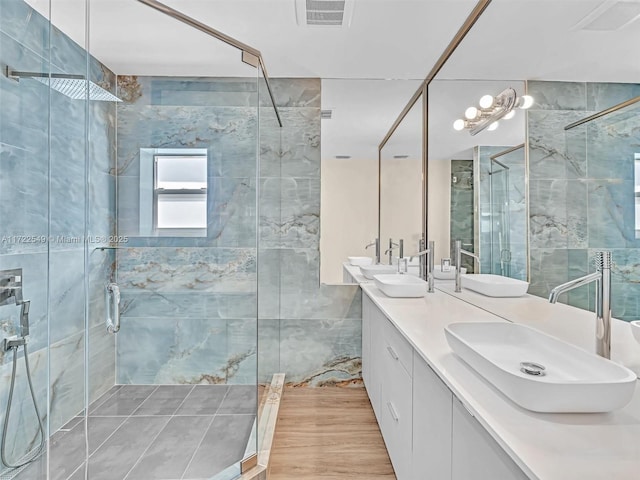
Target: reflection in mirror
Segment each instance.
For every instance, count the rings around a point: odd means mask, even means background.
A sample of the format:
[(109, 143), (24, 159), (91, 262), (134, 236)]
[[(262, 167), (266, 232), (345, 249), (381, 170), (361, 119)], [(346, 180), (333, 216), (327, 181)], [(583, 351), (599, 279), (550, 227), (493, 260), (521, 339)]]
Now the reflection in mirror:
[(422, 181), (423, 175), (422, 146), (423, 105), (421, 95), (408, 112), (381, 150), (380, 155), (380, 234), (382, 255), (381, 263), (393, 264), (393, 257), (409, 256), (418, 251), (423, 228), (422, 205)]
[[(343, 264), (349, 256), (375, 257), (375, 247), (364, 248), (378, 236), (378, 145), (405, 104), (420, 84), (418, 80), (323, 79), (322, 84), (322, 104), (323, 116), (321, 134), (321, 237), (320, 241), (321, 263), (321, 283), (343, 283)], [(396, 213), (405, 213), (405, 208)], [(420, 194), (420, 184), (416, 194)]]
[[(432, 109), (439, 96), (431, 89), (439, 83), (463, 78), (493, 80), (512, 86), (526, 82), (527, 92), (535, 101), (525, 116), (525, 138), (488, 140), (483, 136), (500, 132), (507, 123), (501, 121), (498, 130), (478, 134), (475, 145), (481, 148), (515, 146), (524, 142), (526, 188), (527, 262), (529, 292), (546, 298), (553, 287), (594, 270), (593, 258), (596, 251), (611, 250), (614, 259), (612, 312), (615, 317), (625, 319), (640, 318), (640, 305), (637, 301), (640, 285), (640, 272), (637, 259), (640, 254), (640, 240), (636, 238), (636, 199), (634, 173), (638, 149), (638, 103), (633, 102), (640, 93), (634, 52), (640, 38), (637, 14), (619, 14), (625, 8), (636, 9), (635, 2), (599, 2), (566, 0), (514, 2), (510, 0), (493, 0), (430, 86), (429, 158), (439, 158), (432, 151), (435, 142), (447, 144), (433, 129), (440, 117)], [(593, 303), (593, 290), (584, 286), (559, 299), (581, 308), (590, 308)], [(501, 246), (491, 235), (491, 254), (480, 251), (487, 268), (507, 269), (499, 262)], [(503, 155), (501, 162), (509, 167), (509, 193), (513, 193), (513, 168)], [(442, 125), (459, 118), (470, 104), (459, 106), (454, 116), (442, 121)], [(429, 224), (438, 213), (436, 203), (429, 201)], [(510, 272), (519, 271), (512, 248)], [(430, 168), (429, 188), (434, 179)], [(503, 175), (495, 168), (487, 172)], [(544, 25), (544, 35), (540, 36), (540, 25)], [(515, 221), (510, 209), (512, 227)], [(506, 82), (495, 79), (519, 80)], [(451, 158), (471, 158), (447, 155)], [(511, 227), (511, 244), (514, 239)]]
[(482, 107), (489, 97), (495, 97), (503, 91), (514, 89), (518, 99), (524, 95), (525, 85), (520, 81), (476, 80), (435, 80), (429, 86), (428, 127), (429, 136), (428, 153), (429, 170), (428, 183), (428, 237), (436, 243), (435, 264), (439, 264), (441, 259), (454, 257), (454, 242), (461, 239), (463, 248), (480, 255), (480, 266), (470, 257), (462, 256), (462, 266), (470, 273), (489, 273), (526, 278), (526, 235), (525, 168), (523, 149), (506, 152), (513, 147), (523, 144), (525, 136), (525, 114), (516, 107), (510, 117), (499, 121), (498, 129), (490, 127), (478, 132), (463, 127), (457, 130), (458, 125)]

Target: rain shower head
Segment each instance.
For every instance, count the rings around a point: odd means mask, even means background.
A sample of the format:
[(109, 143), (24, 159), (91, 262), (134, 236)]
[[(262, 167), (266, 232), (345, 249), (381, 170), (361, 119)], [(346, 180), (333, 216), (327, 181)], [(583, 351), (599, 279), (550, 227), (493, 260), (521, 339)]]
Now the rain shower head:
[(52, 74), (33, 72), (25, 72), (15, 71), (6, 66), (5, 73), (8, 78), (18, 81), (22, 78), (27, 78), (35, 80), (61, 93), (70, 98), (80, 100), (86, 99), (87, 89), (89, 93), (89, 100), (121, 102), (119, 98), (109, 92), (91, 81), (87, 81), (83, 75)]

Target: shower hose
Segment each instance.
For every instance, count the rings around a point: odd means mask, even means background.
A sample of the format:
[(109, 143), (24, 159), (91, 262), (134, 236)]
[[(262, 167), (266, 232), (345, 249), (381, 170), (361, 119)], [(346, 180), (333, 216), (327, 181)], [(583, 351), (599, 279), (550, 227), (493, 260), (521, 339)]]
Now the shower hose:
[(5, 466), (14, 469), (24, 466), (36, 459), (43, 451), (45, 443), (45, 435), (42, 420), (40, 415), (32, 382), (28, 358), (27, 346), (24, 343), (23, 347), (26, 372), (29, 386), (34, 407), (38, 420), (41, 439), (40, 444), (32, 455), (27, 455), (26, 459), (19, 460), (14, 464), (8, 462), (5, 454), (6, 442), (10, 413), (16, 377), (18, 350), (17, 346), (10, 347), (13, 351), (13, 366), (9, 393), (0, 448), (0, 456), (2, 461)]

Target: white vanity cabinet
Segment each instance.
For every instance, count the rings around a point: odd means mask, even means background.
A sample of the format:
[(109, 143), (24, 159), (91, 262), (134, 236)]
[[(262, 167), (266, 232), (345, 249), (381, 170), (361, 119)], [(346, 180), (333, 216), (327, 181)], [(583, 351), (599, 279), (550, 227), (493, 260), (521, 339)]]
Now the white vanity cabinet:
[(362, 376), (398, 480), (496, 480), (527, 479), (524, 474), (475, 419), (465, 409), (433, 370), (368, 296), (363, 294), (362, 355)]
[(413, 413), (413, 453), (412, 478), (416, 480), (425, 479), (451, 479), (452, 429), (452, 407), (453, 395), (448, 388), (418, 354), (414, 352)]
[(471, 414), (467, 410), (458, 399), (454, 398), (453, 402), (452, 465), (451, 480), (467, 480), (472, 478), (476, 480), (524, 480), (528, 478)]

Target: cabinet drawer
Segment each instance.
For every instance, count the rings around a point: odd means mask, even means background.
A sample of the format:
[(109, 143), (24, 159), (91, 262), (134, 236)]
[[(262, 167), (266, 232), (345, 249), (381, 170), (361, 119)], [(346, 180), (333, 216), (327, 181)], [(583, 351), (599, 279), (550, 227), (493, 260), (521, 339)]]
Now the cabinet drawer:
[(387, 364), (388, 369), (385, 370), (385, 378), (382, 388), (380, 411), (380, 426), (387, 449), (398, 480), (405, 480), (411, 478), (412, 470), (412, 381), (402, 366), (395, 362)]
[(385, 321), (383, 327), (384, 348), (385, 352), (383, 354), (400, 363), (404, 369), (412, 378), (413, 374), (413, 349), (411, 346), (398, 331), (396, 327), (385, 317)]

